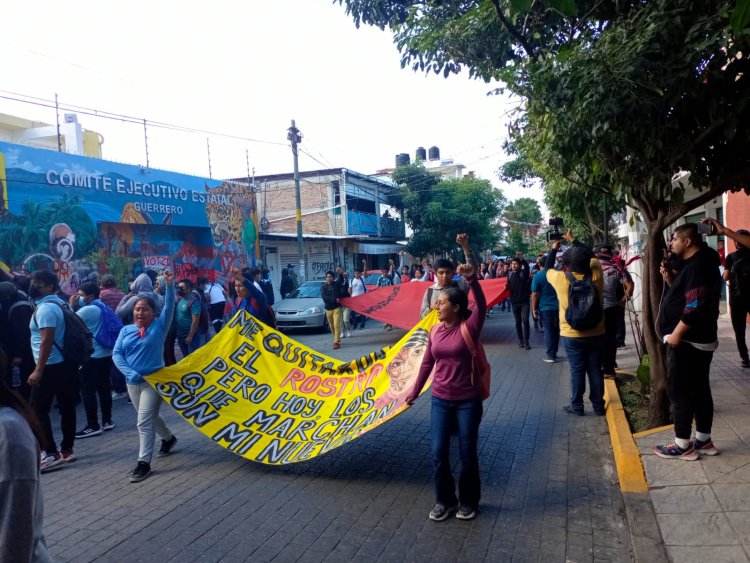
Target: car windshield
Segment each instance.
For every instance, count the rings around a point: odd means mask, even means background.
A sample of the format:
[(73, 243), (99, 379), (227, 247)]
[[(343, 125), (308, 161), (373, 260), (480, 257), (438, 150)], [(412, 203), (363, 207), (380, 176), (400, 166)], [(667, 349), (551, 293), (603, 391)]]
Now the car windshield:
[(288, 297), (293, 299), (298, 298), (320, 298), (321, 296), (320, 289), (322, 284), (318, 282), (306, 282), (301, 285)]

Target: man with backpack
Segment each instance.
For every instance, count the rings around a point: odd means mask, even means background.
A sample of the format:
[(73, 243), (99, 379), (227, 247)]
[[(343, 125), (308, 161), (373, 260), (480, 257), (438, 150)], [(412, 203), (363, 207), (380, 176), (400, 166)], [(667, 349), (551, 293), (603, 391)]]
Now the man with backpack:
[(204, 344), (205, 333), (208, 329), (208, 315), (199, 292), (195, 290), (191, 280), (184, 278), (178, 283), (177, 292), (179, 299), (175, 313), (176, 334), (179, 347), (184, 357), (198, 349)]
[(703, 221), (715, 223), (717, 233), (734, 240), (737, 250), (726, 256), (723, 280), (728, 284), (729, 302), (731, 320), (736, 339), (737, 348), (741, 359), (740, 364), (742, 368), (750, 368), (750, 359), (746, 342), (747, 315), (750, 314), (750, 231), (743, 229), (732, 231), (717, 221), (709, 219)]
[(604, 347), (602, 353), (603, 370), (605, 379), (615, 379), (616, 360), (618, 323), (620, 315), (624, 315), (625, 304), (632, 293), (634, 286), (626, 271), (614, 262), (611, 245), (602, 243), (595, 246), (594, 251), (601, 264), (603, 279), (603, 301), (605, 330)]
[(33, 307), (27, 296), (16, 287), (11, 281), (0, 282), (0, 345), (4, 350), (8, 359), (8, 365), (7, 374), (0, 374), (0, 378), (7, 376), (6, 381), (9, 387), (20, 393), (24, 399), (29, 400), (30, 390), (26, 380), (33, 370), (35, 365), (30, 342), (30, 322), (33, 311)]
[(600, 263), (591, 250), (575, 239), (569, 229), (564, 236), (572, 245), (563, 255), (564, 272), (554, 269), (557, 253), (563, 240), (555, 240), (545, 262), (546, 278), (555, 290), (559, 304), (560, 334), (566, 351), (571, 373), (571, 395), (569, 404), (562, 408), (568, 413), (583, 416), (584, 412), (583, 397), (586, 386), (586, 375), (589, 383), (589, 397), (596, 415), (605, 416), (604, 385), (601, 361), (601, 351), (604, 333), (604, 320), (602, 306), (603, 280)]
[[(31, 388), (31, 406), (40, 422), (44, 440), (40, 465), (41, 472), (46, 472), (76, 459), (73, 449), (76, 430), (76, 412), (75, 405), (77, 389), (76, 378), (79, 365), (73, 360), (66, 346), (66, 332), (77, 330), (65, 313), (67, 306), (56, 294), (60, 285), (55, 274), (46, 270), (36, 270), (31, 276), (29, 295), (35, 302), (36, 309), (30, 322), (30, 340), (35, 366), (27, 381)], [(63, 438), (58, 451), (53, 433), (49, 414), (54, 398), (58, 400)], [(66, 359), (64, 351), (70, 355)]]
[[(112, 309), (99, 299), (100, 291), (98, 285), (89, 282), (81, 285), (70, 300), (71, 307), (84, 322), (93, 336), (93, 352), (80, 371), (80, 389), (87, 420), (86, 426), (75, 434), (76, 438), (84, 438), (100, 435), (104, 431), (112, 430), (115, 426), (112, 420), (112, 397), (110, 389), (110, 374), (112, 367), (112, 350), (123, 324)], [(103, 423), (99, 425), (97, 414), (97, 394)]]

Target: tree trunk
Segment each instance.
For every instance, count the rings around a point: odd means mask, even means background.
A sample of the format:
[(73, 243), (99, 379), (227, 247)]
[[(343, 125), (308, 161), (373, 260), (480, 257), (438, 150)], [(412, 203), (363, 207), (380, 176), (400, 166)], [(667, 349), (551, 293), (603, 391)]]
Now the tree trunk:
[(666, 391), (666, 363), (664, 347), (657, 330), (656, 322), (664, 288), (663, 280), (659, 272), (660, 265), (666, 245), (662, 234), (665, 227), (662, 216), (652, 220), (644, 216), (648, 231), (647, 242), (643, 255), (643, 297), (643, 335), (650, 362), (651, 390), (649, 413), (649, 427), (651, 428), (668, 424), (670, 420), (669, 402)]

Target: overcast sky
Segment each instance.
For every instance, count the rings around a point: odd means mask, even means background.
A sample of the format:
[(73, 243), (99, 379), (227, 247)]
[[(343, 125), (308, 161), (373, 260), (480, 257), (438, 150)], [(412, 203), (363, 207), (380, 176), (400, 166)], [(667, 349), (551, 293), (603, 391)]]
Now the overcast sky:
[[(212, 176), (222, 178), (246, 175), (246, 150), (256, 174), (291, 172), (292, 160), (285, 134), (293, 118), (304, 136), (301, 148), (313, 157), (301, 153), (300, 170), (341, 166), (365, 173), (393, 166), (396, 153), (409, 152), (413, 160), (416, 147), (440, 146), (442, 158), (452, 158), (500, 188), (510, 200), (525, 196), (541, 199), (541, 192), (500, 184), (495, 172), (505, 158), (501, 146), (507, 134), (507, 115), (516, 105), (502, 97), (486, 95), (494, 86), (459, 75), (447, 79), (400, 68), (400, 58), (390, 33), (367, 27), (357, 29), (342, 7), (328, 0), (242, 1), (131, 1), (114, 7), (109, 2), (12, 1), (4, 10), (2, 91), (53, 99), (57, 92), (60, 102), (263, 141), (258, 142), (148, 128), (150, 166), (208, 176), (207, 136), (210, 143)], [(145, 165), (144, 127), (79, 114), (83, 127), (103, 133), (105, 159)], [(0, 112), (55, 123), (55, 110), (0, 99)]]

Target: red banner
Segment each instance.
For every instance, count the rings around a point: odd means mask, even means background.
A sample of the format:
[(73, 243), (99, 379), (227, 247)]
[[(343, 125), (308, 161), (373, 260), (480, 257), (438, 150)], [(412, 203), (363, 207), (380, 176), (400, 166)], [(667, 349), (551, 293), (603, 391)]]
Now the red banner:
[[(431, 282), (415, 282), (378, 288), (356, 297), (344, 298), (340, 300), (341, 304), (358, 313), (365, 315), (370, 318), (408, 330), (417, 324), (420, 319), (420, 310), (424, 295), (427, 290), (432, 284)], [(483, 291), (489, 308), (510, 296), (507, 287), (507, 277), (485, 280), (481, 280), (480, 285)]]

